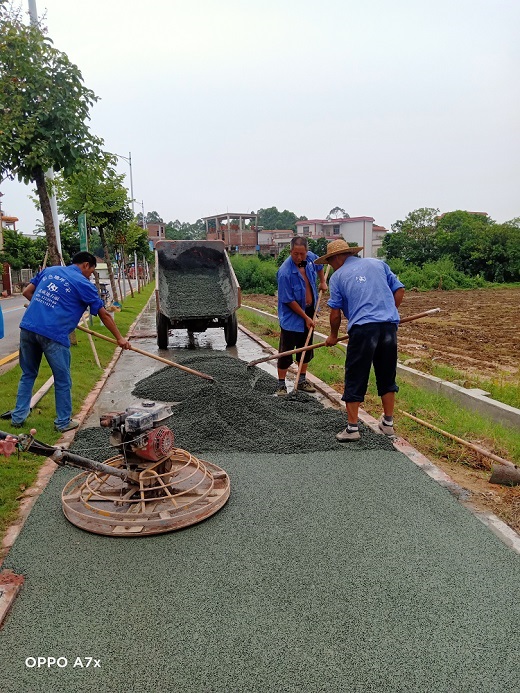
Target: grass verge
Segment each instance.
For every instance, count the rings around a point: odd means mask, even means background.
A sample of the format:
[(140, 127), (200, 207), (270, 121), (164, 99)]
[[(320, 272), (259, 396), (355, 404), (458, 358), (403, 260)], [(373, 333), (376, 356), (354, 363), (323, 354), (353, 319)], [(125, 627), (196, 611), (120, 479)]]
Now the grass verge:
[[(22, 454), (6, 458), (0, 457), (0, 536), (2, 536), (9, 524), (15, 519), (19, 505), (20, 496), (35, 480), (43, 459), (29, 454)], [(78, 412), (87, 396), (99, 379), (113, 356), (116, 346), (105, 341), (93, 338), (102, 368), (97, 367), (86, 332), (76, 331), (78, 345), (71, 347), (72, 398), (74, 414)], [(53, 388), (41, 399), (31, 414), (23, 431), (33, 427), (37, 429), (37, 438), (52, 445), (58, 440), (61, 434), (54, 430), (55, 407)], [(148, 301), (155, 287), (153, 281), (138, 294), (126, 297), (121, 312), (115, 313), (114, 318), (121, 333), (126, 336), (129, 328)], [(0, 375), (1, 409), (2, 413), (15, 405), (18, 383), (21, 373), (19, 365)], [(44, 358), (35, 386), (34, 392), (50, 378), (52, 372)], [(113, 337), (97, 317), (94, 316), (92, 330)], [(13, 429), (9, 419), (0, 419), (0, 429), (12, 433), (20, 433), (22, 429)]]

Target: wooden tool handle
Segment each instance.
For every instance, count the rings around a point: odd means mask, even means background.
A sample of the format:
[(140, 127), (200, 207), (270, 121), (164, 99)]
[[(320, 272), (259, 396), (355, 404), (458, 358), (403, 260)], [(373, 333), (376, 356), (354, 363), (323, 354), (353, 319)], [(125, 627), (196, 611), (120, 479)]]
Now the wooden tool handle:
[[(248, 363), (248, 368), (270, 360), (277, 359), (284, 356), (295, 354), (326, 346), (326, 342), (321, 342), (312, 345), (284, 352), (273, 354), (269, 356), (254, 360)], [(439, 312), (441, 308), (435, 308), (410, 316), (401, 319), (399, 324), (408, 322)], [(348, 334), (338, 338), (338, 342), (346, 341), (350, 338)]]
[[(185, 366), (176, 363), (164, 358), (130, 345), (130, 350), (143, 355), (147, 356), (165, 364), (179, 369), (207, 380), (213, 382), (214, 378), (211, 376)], [(117, 340), (78, 325), (77, 329), (92, 335), (105, 341), (118, 345)]]

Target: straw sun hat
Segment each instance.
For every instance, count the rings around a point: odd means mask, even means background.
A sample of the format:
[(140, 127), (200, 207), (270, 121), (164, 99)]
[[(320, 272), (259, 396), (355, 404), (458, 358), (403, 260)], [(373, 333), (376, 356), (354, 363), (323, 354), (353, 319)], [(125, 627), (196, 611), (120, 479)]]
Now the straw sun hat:
[(337, 239), (327, 244), (327, 250), (326, 254), (314, 260), (315, 264), (326, 264), (330, 258), (337, 255), (344, 254), (357, 255), (364, 247), (357, 246), (352, 247), (343, 239)]

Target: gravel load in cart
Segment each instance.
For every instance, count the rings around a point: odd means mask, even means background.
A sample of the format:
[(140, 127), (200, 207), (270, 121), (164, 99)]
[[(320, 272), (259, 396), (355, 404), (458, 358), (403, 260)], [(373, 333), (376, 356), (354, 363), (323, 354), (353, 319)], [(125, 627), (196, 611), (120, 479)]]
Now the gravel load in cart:
[(157, 320), (157, 344), (160, 349), (168, 348), (169, 329), (186, 329), (190, 338), (196, 333), (203, 332), (212, 327), (223, 327), (227, 346), (235, 346), (237, 339), (237, 322), (236, 311), (240, 305), (241, 293), (237, 279), (222, 241), (181, 241), (159, 241), (156, 245), (156, 298)]

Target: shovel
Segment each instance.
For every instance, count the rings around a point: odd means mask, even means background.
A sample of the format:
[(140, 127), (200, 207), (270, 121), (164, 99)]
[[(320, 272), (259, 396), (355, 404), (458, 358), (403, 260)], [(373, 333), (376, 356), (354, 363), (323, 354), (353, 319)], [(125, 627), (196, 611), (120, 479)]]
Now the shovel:
[[(315, 344), (284, 352), (272, 354), (272, 355), (251, 361), (247, 365), (248, 368), (267, 361), (280, 358), (280, 357), (295, 354), (314, 349), (326, 346), (326, 342), (321, 342)], [(415, 320), (435, 313), (440, 312), (440, 308), (435, 308), (414, 315), (402, 318), (399, 324), (401, 324)], [(350, 338), (348, 334), (338, 338), (338, 342), (346, 341)]]

